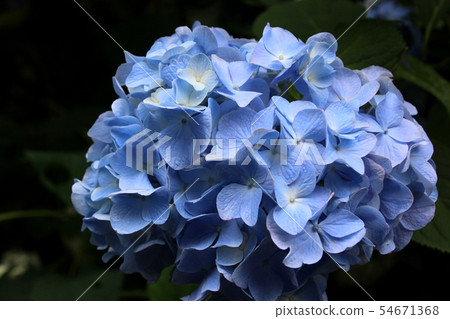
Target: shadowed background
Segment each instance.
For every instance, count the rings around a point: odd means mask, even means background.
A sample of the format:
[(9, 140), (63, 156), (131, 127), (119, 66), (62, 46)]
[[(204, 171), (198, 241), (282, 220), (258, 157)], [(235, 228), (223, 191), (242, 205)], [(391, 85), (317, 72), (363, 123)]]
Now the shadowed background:
[[(0, 214), (0, 300), (75, 300), (107, 266), (100, 261), (102, 253), (89, 244), (89, 234), (80, 232), (81, 217), (76, 214), (70, 204), (70, 187), (74, 178), (81, 178), (86, 166), (84, 155), (91, 143), (86, 133), (99, 114), (109, 109), (115, 96), (111, 83), (116, 67), (125, 60), (122, 51), (73, 1), (67, 0), (50, 3), (27, 0), (5, 0), (0, 5), (0, 24), (3, 84), (0, 119), (0, 168), (2, 184)], [(255, 30), (262, 30), (254, 22), (263, 12), (283, 1), (269, 0), (221, 1), (184, 1), (180, 0), (146, 1), (100, 0), (79, 2), (125, 49), (136, 55), (144, 55), (156, 38), (172, 34), (177, 26), (191, 25), (196, 19), (209, 26), (223, 27), (234, 37), (256, 37)], [(385, 256), (375, 253), (369, 265), (354, 267), (350, 272), (376, 300), (448, 300), (437, 288), (449, 283), (450, 254), (412, 242), (402, 252)], [(396, 82), (407, 99), (419, 108), (418, 119), (436, 145), (438, 177), (444, 176), (438, 185), (442, 197), (447, 200), (446, 188), (450, 169), (448, 165), (450, 127), (444, 97), (409, 83), (406, 74)], [(415, 54), (443, 79), (450, 79), (450, 49), (448, 40), (450, 27), (449, 5), (430, 0), (425, 8), (417, 1), (405, 1), (417, 10), (412, 19), (424, 37), (427, 45)], [(167, 282), (168, 270), (157, 285), (148, 286), (139, 275), (124, 275), (118, 270), (120, 261), (84, 296), (84, 300), (146, 300), (175, 299), (188, 293), (192, 287), (177, 287)], [(366, 296), (341, 270), (331, 275), (327, 291), (330, 300), (367, 300)], [(446, 227), (433, 229), (432, 233), (441, 233), (447, 242), (437, 247), (450, 252), (449, 214)], [(411, 36), (401, 23), (397, 25), (408, 46), (412, 46)], [(391, 66), (395, 70), (405, 55), (406, 48)], [(447, 201), (441, 204), (441, 212), (448, 213)], [(350, 34), (341, 41), (352, 42)], [(441, 6), (436, 17), (433, 8)], [(344, 23), (335, 30), (345, 30)]]

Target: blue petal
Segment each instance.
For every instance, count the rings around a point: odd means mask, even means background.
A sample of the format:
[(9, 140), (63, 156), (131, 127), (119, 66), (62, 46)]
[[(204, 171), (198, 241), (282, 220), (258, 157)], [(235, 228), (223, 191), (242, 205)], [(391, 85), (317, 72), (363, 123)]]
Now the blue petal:
[(218, 250), (216, 251), (217, 255), (216, 259), (217, 263), (223, 266), (231, 266), (235, 265), (240, 262), (244, 258), (244, 254), (243, 250), (239, 249), (240, 248), (223, 246), (216, 249)]
[(402, 119), (399, 125), (395, 127), (389, 128), (388, 133), (391, 137), (400, 142), (411, 142), (422, 138), (422, 135), (419, 129), (418, 124), (412, 123), (414, 122), (404, 119)]
[(218, 47), (216, 38), (215, 37), (212, 31), (208, 27), (204, 26), (200, 26), (200, 27), (194, 29), (193, 33), (194, 39), (195, 41), (206, 54), (210, 54)]
[(380, 194), (381, 205), (380, 209), (386, 218), (393, 220), (399, 215), (409, 209), (413, 203), (414, 198), (409, 188), (392, 178), (385, 178), (383, 190)]
[(394, 167), (401, 163), (407, 156), (408, 152), (408, 145), (404, 143), (397, 142), (387, 134), (379, 133), (377, 136), (377, 141), (372, 153), (378, 155), (382, 156), (389, 159)]
[(149, 89), (152, 89), (158, 87), (162, 84), (162, 80), (160, 78), (158, 74), (158, 65), (153, 64), (151, 65), (145, 62), (139, 62), (134, 64), (129, 75), (128, 76), (125, 83), (127, 87), (134, 88), (143, 85), (149, 85)]
[(289, 252), (282, 263), (291, 268), (299, 268), (304, 264), (313, 264), (322, 258), (323, 251), (319, 235), (313, 228), (312, 224), (308, 222), (305, 226), (303, 231), (296, 235), (292, 235), (287, 233), (280, 228), (274, 220), (272, 212), (267, 219), (267, 225), (274, 243), (281, 249), (285, 249), (289, 248)]
[[(159, 151), (161, 155), (171, 167), (178, 170), (193, 164), (194, 144), (195, 139), (208, 139), (211, 128), (211, 116), (209, 110), (205, 110), (205, 111), (192, 118), (178, 110), (176, 111), (180, 114), (173, 117), (179, 119), (177, 123), (162, 130), (160, 138), (166, 136), (170, 139), (165, 143), (159, 146)], [(204, 145), (200, 150), (200, 152), (204, 150), (207, 145)], [(169, 111), (168, 115), (175, 111)]]
[(220, 217), (224, 220), (228, 220), (239, 217), (249, 226), (254, 226), (256, 223), (258, 215), (258, 210), (262, 195), (262, 191), (258, 186), (250, 187), (246, 185), (237, 184), (233, 183), (226, 186), (221, 190), (217, 197), (217, 207)]
[(386, 129), (397, 126), (399, 125), (403, 117), (403, 110), (402, 101), (400, 101), (394, 93), (388, 92), (383, 100), (377, 105), (376, 110), (376, 117), (378, 121), (382, 128), (386, 130)]
[(203, 90), (198, 91), (190, 84), (184, 80), (180, 79), (176, 79), (174, 82), (175, 94), (176, 103), (180, 105), (192, 107), (197, 106), (206, 98), (208, 92), (208, 88), (206, 86)]
[(263, 31), (263, 38), (264, 44), (267, 50), (275, 56), (278, 57), (281, 55), (285, 57), (292, 57), (298, 54), (301, 49), (302, 49), (303, 45), (292, 33), (288, 31), (278, 27), (271, 28), (268, 24)]
[(339, 68), (336, 72), (333, 79), (333, 88), (340, 98), (344, 100), (348, 101), (356, 95), (361, 86), (361, 82), (357, 74), (353, 71), (349, 69), (345, 68)]
[[(252, 121), (255, 115), (254, 111), (248, 108), (232, 111), (226, 114), (219, 120), (218, 127), (218, 131), (216, 135), (216, 139), (223, 139), (227, 140), (232, 139), (236, 139), (237, 143), (241, 143), (240, 139), (248, 139), (251, 135), (251, 129), (250, 129)], [(239, 146), (239, 144), (236, 145)]]
[(373, 207), (369, 206), (361, 206), (357, 208), (355, 214), (364, 222), (366, 229), (366, 237), (373, 243), (377, 246), (379, 246), (382, 244), (383, 240), (386, 236), (389, 229), (389, 225), (386, 222), (383, 216), (378, 210)]
[[(404, 228), (408, 230), (415, 231), (420, 229), (424, 227), (433, 219), (435, 211), (435, 202), (423, 193), (423, 186), (417, 189), (413, 189), (414, 201), (411, 207), (404, 213), (400, 222)], [(422, 192), (419, 191), (422, 190)]]
[(326, 123), (324, 113), (321, 109), (307, 109), (298, 112), (293, 122), (293, 127), (296, 134), (297, 139), (305, 140), (310, 139), (319, 142), (325, 139), (326, 129)]
[(218, 269), (212, 269), (205, 277), (197, 289), (188, 296), (181, 298), (182, 300), (187, 301), (203, 300), (210, 292), (214, 292), (219, 291), (220, 287), (220, 273), (216, 270)]
[(300, 203), (295, 203), (289, 204), (286, 207), (282, 208), (278, 206), (273, 210), (273, 218), (277, 225), (283, 230), (290, 234), (294, 235), (298, 234), (302, 232), (306, 224), (312, 215), (311, 209), (308, 205)]
[(253, 51), (250, 58), (249, 62), (253, 63), (253, 64), (261, 66), (268, 69), (274, 70), (278, 70), (282, 69), (283, 65), (281, 63), (274, 55), (267, 51), (263, 42), (261, 40), (256, 46)]
[(372, 81), (363, 85), (358, 92), (353, 98), (351, 102), (350, 103), (355, 110), (359, 109), (360, 106), (362, 106), (370, 101), (375, 95), (378, 91), (380, 86), (378, 82), (376, 81)]
[(336, 134), (345, 133), (351, 132), (354, 128), (356, 123), (355, 113), (351, 107), (345, 103), (341, 102), (337, 102), (331, 104), (326, 108), (325, 113), (327, 124), (330, 130)]
[(300, 202), (309, 206), (313, 214), (313, 217), (320, 215), (320, 214), (324, 209), (330, 200), (332, 196), (332, 194), (330, 190), (324, 187), (318, 186), (316, 186), (316, 187), (312, 193), (308, 196), (301, 199)]
[(276, 300), (276, 298), (280, 296), (283, 290), (283, 283), (279, 275), (273, 272), (269, 272), (257, 271), (249, 280), (248, 286), (251, 293), (255, 300), (260, 301), (269, 301)]
[(221, 223), (221, 228), (219, 232), (219, 236), (216, 242), (213, 247), (220, 247), (224, 246), (233, 247), (239, 247), (243, 240), (243, 236), (237, 221), (235, 220), (225, 221), (225, 222)]
[(336, 38), (330, 33), (326, 32), (322, 32), (312, 36), (308, 39), (306, 43), (310, 46), (310, 57), (313, 58), (318, 55), (323, 57), (327, 63), (331, 63), (336, 58), (337, 42)]
[(136, 168), (127, 166), (126, 155), (126, 151), (125, 147), (121, 147), (110, 159), (110, 164), (113, 170), (118, 174), (119, 180), (119, 186), (121, 190), (125, 191), (134, 190), (141, 191), (152, 190), (153, 188), (149, 180), (147, 173), (139, 171)]
[(332, 83), (334, 71), (332, 67), (326, 64), (323, 58), (319, 56), (313, 59), (310, 63), (306, 69), (305, 76), (309, 83), (313, 85), (318, 88), (325, 88), (329, 87)]
[(240, 87), (247, 82), (252, 75), (255, 71), (257, 67), (257, 66), (254, 65), (247, 62), (242, 61), (238, 61), (236, 62), (232, 62), (228, 64), (229, 72), (230, 74), (233, 87)]
[(319, 224), (321, 230), (332, 237), (341, 238), (360, 231), (360, 230), (364, 229), (364, 222), (355, 215), (349, 211), (341, 209), (328, 213), (328, 216)]
[(159, 224), (163, 224), (169, 216), (167, 212), (168, 204), (168, 198), (161, 194), (156, 193), (155, 195), (132, 197), (128, 195), (117, 195), (112, 197), (113, 205), (110, 212), (111, 218), (111, 225), (116, 232), (120, 234), (129, 234), (141, 230), (152, 222)]
[(244, 107), (250, 104), (251, 101), (262, 94), (262, 93), (257, 92), (245, 91), (231, 90), (220, 88), (215, 90), (217, 93), (234, 101), (241, 107)]
[(217, 75), (221, 82), (229, 91), (233, 90), (233, 85), (232, 80), (229, 69), (229, 64), (224, 60), (214, 55), (212, 55), (212, 63), (216, 72)]
[(296, 181), (289, 185), (289, 189), (294, 191), (296, 196), (294, 197), (299, 198), (306, 197), (312, 193), (315, 187), (316, 183), (316, 174), (313, 165), (308, 162), (306, 162), (301, 165), (300, 172), (299, 176)]
[(360, 174), (364, 174), (364, 164), (361, 158), (368, 154), (374, 147), (376, 143), (376, 139), (374, 135), (366, 132), (362, 132), (355, 140), (341, 140), (340, 144), (336, 147), (329, 141), (324, 155), (324, 159), (325, 163), (330, 163), (338, 159), (343, 161)]
[(184, 228), (183, 232), (179, 240), (179, 248), (184, 249), (190, 249), (203, 250), (211, 246), (214, 242), (218, 236), (217, 226), (220, 222), (215, 214), (211, 214), (207, 215), (202, 215), (189, 221)]
[(354, 246), (361, 241), (365, 234), (365, 230), (364, 228), (359, 231), (346, 236), (341, 238), (334, 237), (327, 234), (322, 234), (321, 238), (324, 250), (332, 254), (336, 254), (342, 252), (348, 248)]
[(411, 240), (413, 233), (413, 231), (408, 230), (405, 228), (400, 224), (395, 227), (393, 231), (394, 235), (395, 251), (398, 251), (404, 248)]

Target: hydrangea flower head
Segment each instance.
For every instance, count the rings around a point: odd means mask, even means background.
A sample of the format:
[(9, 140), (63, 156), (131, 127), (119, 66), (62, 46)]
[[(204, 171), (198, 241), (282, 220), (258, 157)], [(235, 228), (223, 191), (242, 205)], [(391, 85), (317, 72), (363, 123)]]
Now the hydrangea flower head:
[[(171, 36), (158, 39), (143, 58), (126, 53), (126, 62), (119, 67), (112, 81), (118, 97), (112, 104), (111, 110), (101, 114), (88, 133), (94, 142), (87, 152), (87, 160), (91, 163), (82, 180), (76, 180), (72, 190), (74, 208), (83, 216), (83, 228), (91, 232), (91, 243), (105, 251), (103, 261), (120, 256), (124, 258), (120, 269), (126, 273), (139, 273), (150, 283), (155, 282), (164, 268), (173, 265), (172, 281), (179, 284), (198, 283), (198, 288), (183, 300), (202, 300), (213, 294), (213, 298), (265, 300), (303, 299), (326, 300), (326, 283), (329, 272), (368, 262), (374, 251), (385, 254), (403, 249), (409, 242), (414, 231), (423, 228), (433, 217), (437, 198), (435, 166), (431, 159), (433, 147), (424, 131), (413, 117), (417, 112), (392, 83), (392, 73), (375, 65), (359, 71), (348, 69), (336, 55), (337, 45), (332, 34), (320, 33), (303, 42), (287, 30), (267, 25), (259, 41), (234, 38), (221, 28), (212, 28), (196, 23), (193, 28), (181, 27)], [(293, 86), (303, 96), (302, 100), (288, 101), (280, 88)]]

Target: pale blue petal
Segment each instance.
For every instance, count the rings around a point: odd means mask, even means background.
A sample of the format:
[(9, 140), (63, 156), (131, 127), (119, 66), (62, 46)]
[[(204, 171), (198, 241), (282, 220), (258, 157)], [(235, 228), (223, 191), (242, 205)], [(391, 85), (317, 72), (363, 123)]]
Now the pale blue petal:
[(385, 178), (383, 190), (380, 194), (380, 210), (384, 215), (387, 219), (393, 220), (399, 215), (409, 209), (413, 203), (414, 198), (411, 192), (408, 187), (397, 181), (391, 178)]
[(329, 87), (332, 83), (333, 78), (334, 70), (331, 66), (327, 65), (322, 57), (318, 57), (313, 59), (310, 63), (306, 69), (305, 76), (308, 81), (312, 84), (318, 88), (325, 88)]
[(231, 77), (231, 81), (234, 88), (239, 87), (240, 87), (249, 80), (252, 75), (255, 71), (257, 67), (257, 66), (247, 62), (242, 61), (238, 61), (236, 62), (232, 62), (228, 64), (229, 72)]
[(214, 244), (213, 248), (225, 246), (230, 247), (238, 247), (242, 244), (243, 236), (237, 221), (235, 220), (229, 220), (231, 221), (222, 222), (219, 232), (219, 236), (216, 243)]
[(215, 37), (212, 31), (208, 27), (204, 26), (199, 26), (193, 30), (193, 34), (194, 38), (195, 41), (206, 54), (210, 54), (218, 47), (216, 38)]
[(356, 232), (341, 238), (336, 238), (332, 236), (325, 234), (321, 236), (323, 247), (326, 251), (332, 254), (335, 254), (343, 252), (346, 249), (354, 246), (361, 241), (365, 234), (365, 229), (363, 228)]
[(352, 108), (348, 104), (341, 102), (331, 103), (325, 110), (325, 113), (327, 124), (330, 129), (337, 134), (342, 133), (346, 133), (350, 132), (354, 129), (356, 121), (355, 114)]
[(226, 186), (220, 191), (217, 197), (217, 207), (220, 217), (224, 220), (229, 220), (235, 218), (241, 217), (244, 222), (249, 226), (254, 226), (256, 223), (258, 214), (258, 210), (262, 195), (262, 190), (258, 187), (251, 188), (246, 185), (237, 184), (233, 183)]
[(346, 210), (340, 209), (328, 214), (328, 216), (319, 224), (322, 231), (333, 237), (341, 238), (360, 231), (362, 229), (364, 229), (364, 225), (363, 221), (354, 214)]
[(221, 82), (229, 91), (233, 90), (233, 85), (231, 77), (228, 66), (229, 64), (224, 60), (216, 56), (217, 55), (212, 55), (212, 63), (216, 72), (217, 75)]
[(394, 93), (388, 92), (383, 100), (377, 105), (376, 110), (376, 116), (377, 120), (383, 129), (385, 130), (399, 125), (403, 117), (403, 110), (402, 101), (400, 101)]
[(288, 233), (292, 235), (296, 235), (303, 231), (306, 224), (310, 218), (312, 214), (310, 207), (308, 205), (301, 203), (294, 203), (292, 204), (288, 204), (286, 207), (282, 208), (278, 206), (274, 209), (273, 214), (274, 220), (279, 227)]
[(408, 152), (408, 145), (403, 143), (397, 142), (387, 134), (379, 133), (377, 136), (377, 141), (372, 153), (378, 155), (382, 156), (389, 159), (394, 167), (401, 163), (407, 156)]
[(398, 126), (390, 128), (388, 131), (388, 133), (391, 137), (400, 142), (410, 142), (418, 140), (422, 138), (422, 135), (417, 124), (416, 124), (411, 121), (404, 119), (402, 119), (402, 120)]
[(325, 139), (326, 131), (326, 123), (324, 113), (321, 109), (307, 109), (298, 112), (293, 122), (293, 127), (296, 134), (297, 139), (305, 140), (310, 139), (319, 142)]
[(271, 28), (268, 24), (265, 28), (263, 35), (263, 41), (266, 49), (275, 56), (278, 57), (281, 55), (285, 57), (285, 58), (290, 57), (297, 55), (303, 46), (295, 36), (290, 32), (281, 28), (277, 27)]
[(353, 71), (349, 69), (345, 68), (341, 68), (336, 71), (333, 80), (333, 88), (339, 97), (344, 100), (348, 101), (356, 95), (359, 90), (361, 86), (361, 82), (357, 74)]
[(371, 242), (377, 246), (381, 245), (389, 230), (389, 226), (381, 212), (373, 207), (369, 206), (359, 206), (355, 212), (356, 216), (357, 216), (364, 222), (366, 230), (366, 236)]
[(372, 81), (363, 85), (358, 92), (353, 98), (351, 102), (352, 106), (356, 109), (357, 109), (370, 101), (375, 95), (378, 92), (380, 84), (376, 81)]

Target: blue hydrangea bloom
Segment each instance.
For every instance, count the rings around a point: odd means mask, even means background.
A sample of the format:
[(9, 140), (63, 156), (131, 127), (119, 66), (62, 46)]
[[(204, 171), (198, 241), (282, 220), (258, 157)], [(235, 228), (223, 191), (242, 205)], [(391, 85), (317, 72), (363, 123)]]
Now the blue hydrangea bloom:
[[(179, 27), (173, 35), (157, 40), (143, 58), (126, 53), (126, 61), (118, 69), (113, 81), (113, 87), (118, 96), (108, 111), (100, 115), (87, 134), (94, 141), (86, 156), (90, 166), (81, 180), (76, 180), (72, 189), (72, 204), (83, 218), (82, 229), (91, 232), (91, 243), (104, 250), (103, 261), (123, 256), (121, 270), (126, 273), (139, 273), (150, 283), (157, 281), (164, 267), (173, 266), (172, 281), (178, 284), (197, 283), (199, 287), (183, 300), (300, 300), (327, 300), (326, 290), (328, 274), (340, 268), (347, 270), (353, 265), (368, 263), (374, 251), (385, 254), (401, 250), (408, 244), (414, 231), (421, 229), (434, 217), (437, 175), (432, 159), (433, 147), (427, 135), (413, 117), (417, 112), (396, 87), (388, 70), (375, 66), (359, 70), (348, 69), (336, 55), (337, 42), (330, 33), (318, 33), (303, 42), (287, 30), (267, 25), (260, 40), (235, 39), (221, 28), (211, 28), (196, 22), (192, 28)], [(301, 100), (288, 100), (280, 88), (292, 85), (302, 96)]]

